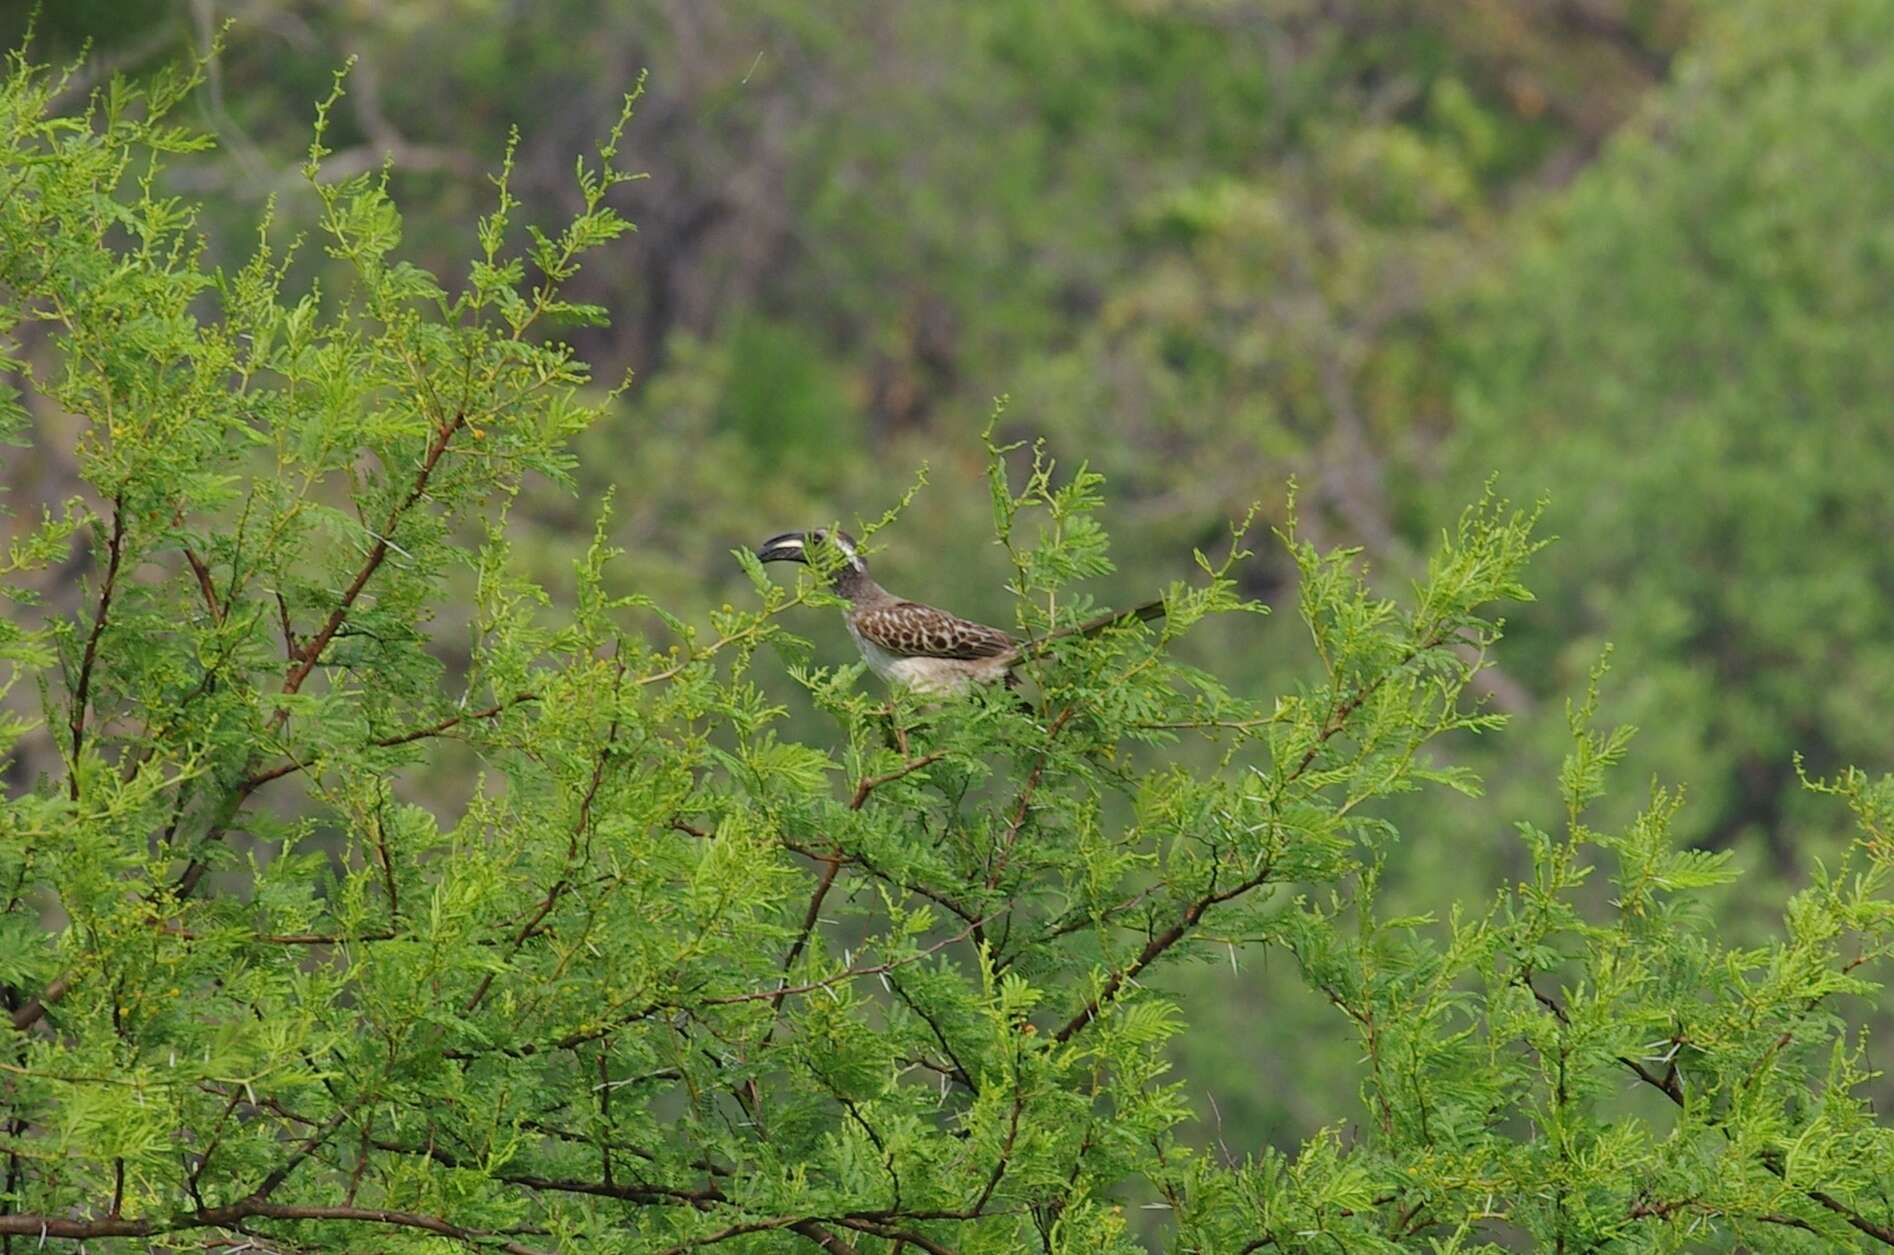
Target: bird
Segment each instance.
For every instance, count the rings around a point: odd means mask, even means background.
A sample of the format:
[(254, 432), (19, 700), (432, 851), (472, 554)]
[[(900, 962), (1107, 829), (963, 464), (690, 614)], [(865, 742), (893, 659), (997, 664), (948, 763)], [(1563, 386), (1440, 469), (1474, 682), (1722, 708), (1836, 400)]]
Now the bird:
[[(764, 541), (755, 554), (762, 563), (794, 562), (817, 566), (834, 592), (848, 602), (844, 623), (870, 669), (884, 681), (933, 697), (963, 694), (979, 684), (1013, 682), (1012, 669), (1040, 652), (1048, 641), (1072, 635), (1090, 635), (1114, 624), (1136, 620), (1148, 621), (1164, 614), (1164, 602), (1151, 601), (1128, 610), (1108, 613), (1024, 643), (1005, 631), (891, 594), (874, 580), (854, 538), (839, 529), (815, 529), (779, 533)], [(827, 546), (834, 548), (833, 562), (811, 563), (811, 553)]]

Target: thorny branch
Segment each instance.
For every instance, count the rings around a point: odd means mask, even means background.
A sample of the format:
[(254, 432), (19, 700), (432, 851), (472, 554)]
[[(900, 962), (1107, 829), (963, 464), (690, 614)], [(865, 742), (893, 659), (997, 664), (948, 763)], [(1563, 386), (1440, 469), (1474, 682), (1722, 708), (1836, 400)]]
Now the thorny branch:
[[(359, 596), (390, 553), (392, 537), (405, 514), (425, 495), (436, 468), (454, 436), (468, 425), (464, 410), (437, 428), (425, 451), (409, 493), (391, 507), (376, 542), (319, 631), (291, 651), (291, 667), (279, 692), (279, 699), (296, 695), (318, 664), (324, 650), (343, 625)], [(76, 801), (78, 788), (76, 761), (84, 736), (84, 710), (98, 637), (102, 633), (122, 549), (123, 533), (123, 502), (115, 504), (113, 535), (109, 547), (110, 558), (100, 608), (81, 669), (72, 727), (76, 771), (69, 786)], [(68, 971), (55, 978), (36, 998), (32, 998), (11, 1014), (14, 1029), (24, 1032), (36, 1025), (69, 988), (74, 974)], [(216, 814), (202, 841), (205, 847), (220, 841), (250, 795), (263, 781), (246, 777), (235, 785)], [(170, 889), (177, 899), (189, 898), (210, 868), (204, 855), (193, 856)], [(281, 701), (265, 726), (269, 732), (279, 731), (289, 718), (290, 706)]]
[[(1876, 1222), (1822, 1190), (1802, 1188), (1804, 1196), (1826, 1209), (1840, 1216), (1854, 1229), (1890, 1247), (1894, 1247), (1894, 1226)], [(1685, 1107), (1686, 1099), (1674, 1065), (1662, 1078), (1633, 1059), (1620, 1056), (1618, 1060), (1637, 1075), (1640, 1080), (1658, 1090), (1680, 1108)], [(1536, 999), (1562, 1023), (1568, 1022), (1566, 1012), (1556, 1001), (1533, 987), (1528, 977), (1525, 981)], [(1774, 1175), (1787, 1180), (1784, 1166), (1779, 1155), (1765, 1150), (1760, 1156), (1760, 1162)], [(1728, 1138), (1729, 1130), (1718, 1127)], [(1808, 1227), (1804, 1222), (1795, 1222), (1800, 1227)], [(1859, 961), (1846, 965), (1851, 969)]]
[[(1070, 1040), (1096, 1019), (1103, 1008), (1135, 977), (1196, 928), (1208, 909), (1247, 894), (1267, 882), (1273, 873), (1273, 860), (1266, 860), (1259, 871), (1229, 889), (1216, 890), (1214, 878), (1202, 894), (1192, 899), (1169, 927), (1151, 937), (1128, 966), (1111, 971), (1096, 994), (1053, 1035), (1060, 1044)], [(1276, 783), (1277, 794), (1303, 776), (1316, 760), (1322, 749), (1347, 726), (1350, 719), (1389, 679), (1418, 658), (1448, 642), (1449, 630), (1444, 626), (1408, 651), (1396, 664), (1336, 703), (1297, 763)]]

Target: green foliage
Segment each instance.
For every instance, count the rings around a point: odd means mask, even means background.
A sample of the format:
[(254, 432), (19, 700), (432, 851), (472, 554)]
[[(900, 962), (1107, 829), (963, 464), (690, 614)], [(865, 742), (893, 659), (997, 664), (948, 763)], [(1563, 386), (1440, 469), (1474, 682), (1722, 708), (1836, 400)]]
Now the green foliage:
[(1643, 752), (1666, 773), (1691, 778), (1695, 802), (1680, 820), (1686, 837), (1726, 846), (1749, 838), (1791, 874), (1805, 858), (1792, 833), (1831, 856), (1846, 837), (1796, 784), (1790, 756), (1800, 750), (1823, 772), (1889, 749), (1883, 712), (1894, 687), (1886, 484), (1891, 463), (1884, 400), (1894, 380), (1883, 346), (1894, 329), (1887, 223), (1894, 203), (1886, 180), (1849, 175), (1894, 159), (1894, 10), (1873, 1), (1806, 8), (1739, 3), (1716, 15), (1649, 128), (1633, 128), (1559, 201), (1530, 219), (1521, 255), (1460, 317), (1459, 483), (1506, 465), (1511, 481), (1552, 491), (1549, 522), (1565, 540), (1548, 560), (1545, 602), (1516, 625), (1521, 668), (1571, 686), (1608, 636), (1629, 679), (1610, 702), (1615, 715), (1648, 729)]
[(717, 417), (719, 426), (740, 436), (770, 473), (788, 473), (819, 482), (833, 477), (836, 467), (822, 467), (822, 453), (839, 446), (846, 447), (859, 443), (859, 434), (850, 430), (847, 401), (833, 370), (823, 360), (820, 346), (791, 326), (752, 321), (732, 332), (728, 345), (729, 365)]
[[(628, 582), (602, 515), (559, 597), (534, 574), (506, 523), (530, 476), (563, 484), (612, 397), (547, 329), (601, 316), (564, 285), (627, 225), (607, 204), (619, 129), (577, 174), (577, 216), (562, 229), (517, 227), (506, 162), (462, 288), (402, 258), (403, 221), (378, 173), (323, 180), (328, 98), (307, 170), (334, 279), (300, 292), (266, 219), (253, 258), (232, 270), (208, 262), (191, 203), (159, 193), (157, 166), (202, 141), (166, 120), (193, 76), (103, 91), (78, 119), (47, 114), (58, 81), (15, 57), (0, 93), (0, 332), (49, 340), (57, 370), (32, 370), (29, 387), (84, 422), (75, 457), (86, 490), (9, 550), (2, 684), (38, 687), (42, 720), (5, 724), (6, 749), (43, 741), (57, 768), (9, 796), (0, 826), (0, 978), (13, 1025), (0, 1068), (6, 1240), (85, 1239), (89, 1249), (515, 1250), (1117, 1251), (1140, 1244), (1124, 1206), (1154, 1191), (1176, 1250), (1832, 1250), (1894, 1238), (1881, 1187), (1893, 1147), (1862, 1096), (1873, 1069), (1848, 1019), (1894, 948), (1894, 782), (1850, 771), (1814, 785), (1851, 809), (1860, 835), (1786, 907), (1782, 935), (1760, 946), (1725, 941), (1704, 906), (1730, 860), (1677, 847), (1668, 792), (1623, 827), (1593, 819), (1629, 734), (1596, 728), (1597, 682), (1570, 714), (1562, 832), (1520, 827), (1527, 875), (1489, 901), (1397, 913), (1382, 890), (1446, 793), (1478, 795), (1452, 746), (1501, 723), (1467, 694), (1524, 587), (1538, 517), (1487, 495), (1458, 518), (1398, 600), (1370, 583), (1355, 550), (1324, 551), (1289, 516), (1276, 531), (1319, 670), (1253, 699), (1172, 655), (1191, 634), (1255, 622), (1239, 580), (1247, 524), (1166, 592), (1167, 620), (1062, 640), (1028, 666), (1029, 685), (936, 704), (864, 691), (859, 668), (790, 668), (821, 735), (799, 736), (761, 678), (802, 653), (783, 617), (812, 599), (765, 582), (700, 625)], [(1280, 954), (1334, 1011), (1307, 1052), (1353, 1055), (1360, 1099), (1297, 1148), (1206, 1153), (1165, 1052), (1202, 1010), (1157, 991), (1163, 973), (1242, 954)], [(989, 428), (993, 519), (1023, 634), (1080, 622), (1094, 607), (1085, 583), (1112, 571), (1096, 471), (1064, 472), (1037, 446), (1023, 468)], [(26, 583), (83, 534), (92, 568), (78, 615), (28, 614)], [(447, 804), (421, 805), (419, 784), (455, 755), (476, 763)], [(448, 653), (435, 624), (468, 615), (465, 653)]]

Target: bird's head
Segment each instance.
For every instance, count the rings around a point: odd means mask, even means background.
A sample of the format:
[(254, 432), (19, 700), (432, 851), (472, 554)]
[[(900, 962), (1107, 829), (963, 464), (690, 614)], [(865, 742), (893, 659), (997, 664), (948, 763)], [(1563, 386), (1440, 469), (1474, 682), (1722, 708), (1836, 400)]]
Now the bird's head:
[(820, 529), (786, 532), (773, 536), (764, 542), (757, 551), (758, 560), (765, 563), (783, 561), (803, 563), (814, 566), (833, 580), (846, 575), (865, 576), (868, 568), (853, 538), (839, 529)]

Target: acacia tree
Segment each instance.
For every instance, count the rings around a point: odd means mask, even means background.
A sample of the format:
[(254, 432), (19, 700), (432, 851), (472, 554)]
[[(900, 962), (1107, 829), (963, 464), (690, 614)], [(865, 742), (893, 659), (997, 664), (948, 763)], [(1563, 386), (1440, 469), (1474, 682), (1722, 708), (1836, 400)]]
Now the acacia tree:
[[(1534, 548), (1531, 518), (1489, 498), (1463, 515), (1404, 604), (1372, 595), (1349, 552), (1322, 554), (1284, 525), (1319, 673), (1278, 695), (1241, 699), (1171, 651), (1204, 617), (1248, 613), (1231, 576), (1242, 538), (1168, 591), (1166, 620), (1060, 642), (1029, 666), (1026, 687), (930, 705), (865, 690), (859, 670), (803, 667), (781, 615), (823, 593), (773, 587), (746, 554), (757, 598), (697, 626), (618, 586), (602, 539), (578, 562), (569, 605), (527, 580), (510, 552), (505, 509), (527, 475), (564, 476), (567, 438), (608, 414), (611, 398), (544, 328), (603, 316), (560, 295), (584, 255), (627, 229), (608, 205), (620, 128), (577, 173), (584, 211), (557, 235), (515, 230), (506, 174), (459, 289), (399, 260), (400, 218), (376, 176), (323, 180), (323, 104), (306, 174), (340, 286), (294, 295), (266, 223), (253, 261), (233, 273), (204, 268), (189, 205), (160, 192), (161, 161), (203, 141), (165, 121), (194, 75), (102, 91), (80, 118), (47, 115), (60, 81), (15, 56), (0, 94), (0, 316), (20, 386), (84, 422), (75, 457), (88, 491), (10, 544), (0, 654), (14, 698), (0, 750), (52, 766), (10, 792), (0, 827), (0, 979), (12, 1025), (0, 1063), (5, 1247), (79, 1239), (88, 1249), (1045, 1251), (1478, 1248), (1826, 1250), (1894, 1241), (1889, 1137), (1860, 1098), (1867, 1058), (1837, 1012), (1893, 946), (1894, 786), (1852, 773), (1829, 783), (1861, 821), (1849, 859), (1788, 903), (1784, 940), (1760, 951), (1723, 947), (1705, 893), (1732, 874), (1727, 857), (1671, 848), (1665, 792), (1628, 832), (1593, 832), (1584, 814), (1629, 741), (1574, 709), (1562, 834), (1521, 829), (1534, 872), (1487, 905), (1392, 917), (1376, 900), (1380, 872), (1401, 848), (1378, 803), (1414, 788), (1478, 789), (1434, 742), (1501, 723), (1463, 699)], [(1190, 1015), (1155, 988), (1166, 966), (1255, 948), (1284, 951), (1337, 1012), (1327, 1049), (1360, 1052), (1362, 1105), (1298, 1148), (1192, 1149), (1193, 1114), (1163, 1060)], [(1012, 562), (1020, 631), (1039, 634), (1095, 611), (1082, 585), (1110, 569), (1096, 477), (990, 442), (995, 535)], [(787, 739), (753, 672), (782, 658), (832, 734), (819, 745)], [(89, 562), (83, 612), (36, 615), (32, 591), (75, 545)], [(1130, 1190), (1161, 1198), (1166, 1226), (1140, 1230), (1122, 1210)], [(430, 625), (470, 604), (465, 652), (451, 655)], [(1598, 861), (1614, 866), (1609, 896), (1586, 889)]]

